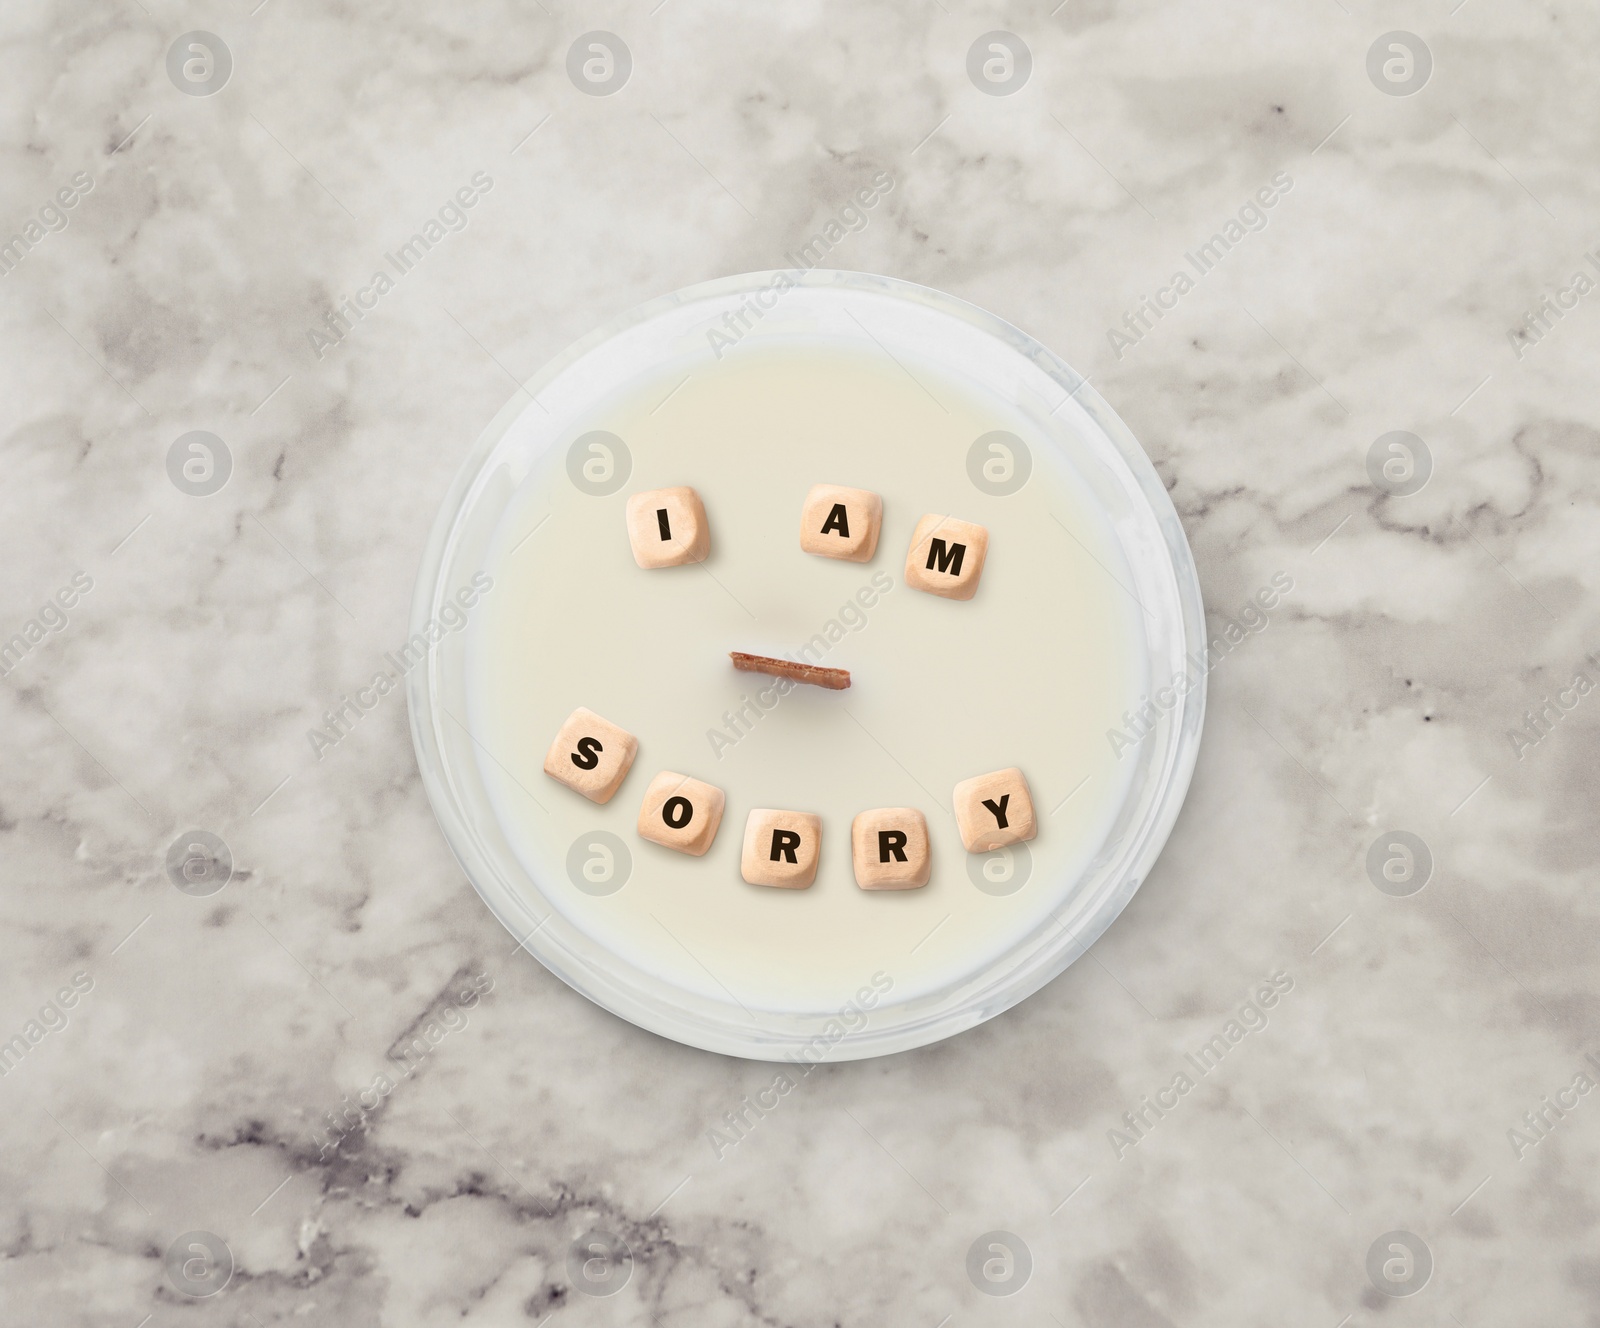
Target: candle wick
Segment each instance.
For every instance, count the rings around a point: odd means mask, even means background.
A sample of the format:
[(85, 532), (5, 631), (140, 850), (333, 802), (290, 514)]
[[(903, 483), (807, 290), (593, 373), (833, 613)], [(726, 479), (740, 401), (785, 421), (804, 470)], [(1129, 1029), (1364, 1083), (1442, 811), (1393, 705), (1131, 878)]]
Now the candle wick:
[(786, 678), (832, 690), (843, 690), (851, 687), (851, 678), (848, 670), (801, 663), (783, 659), (734, 651), (729, 653), (735, 669)]

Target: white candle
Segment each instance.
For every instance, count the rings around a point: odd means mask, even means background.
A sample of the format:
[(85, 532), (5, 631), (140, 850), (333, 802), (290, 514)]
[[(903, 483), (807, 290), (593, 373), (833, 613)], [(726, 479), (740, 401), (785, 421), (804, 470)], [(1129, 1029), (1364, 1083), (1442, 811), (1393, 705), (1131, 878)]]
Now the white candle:
[[(479, 765), (517, 852), (534, 877), (565, 885), (567, 849), (583, 832), (601, 827), (627, 840), (634, 863), (626, 887), (602, 898), (558, 887), (553, 898), (574, 922), (630, 962), (711, 997), (721, 983), (749, 1007), (823, 1010), (840, 1005), (876, 969), (893, 976), (895, 996), (912, 996), (996, 955), (1053, 902), (1046, 882), (1075, 878), (1104, 835), (1127, 780), (1105, 737), (1148, 685), (1137, 669), (1135, 605), (1095, 560), (1127, 577), (1117, 548), (1061, 458), (1040, 450), (1027, 486), (1001, 499), (980, 492), (965, 473), (967, 446), (985, 432), (1026, 427), (999, 402), (976, 399), (948, 380), (928, 383), (939, 405), (886, 356), (755, 346), (674, 388), (670, 376), (643, 385), (584, 424), (622, 437), (634, 458), (628, 490), (691, 484), (706, 504), (713, 550), (705, 564), (644, 572), (629, 554), (621, 493), (592, 498), (568, 484), (562, 455), (552, 454), (523, 481), (487, 566), (496, 586), (477, 611), (469, 644), (474, 729), (493, 754)], [(974, 887), (951, 811), (951, 789), (961, 778), (1014, 764), (1028, 774), (1044, 819), (1025, 888), (1001, 897)], [(612, 802), (601, 808), (551, 782), (540, 769), (550, 739), (574, 706), (586, 705), (639, 737), (636, 765)], [(901, 804), (923, 809), (935, 855), (931, 884), (915, 892), (862, 892), (852, 875), (848, 827), (857, 811)], [(786, 807), (822, 815), (824, 851), (816, 885), (795, 894), (745, 885), (737, 867), (744, 815), (752, 807)], [(950, 602), (905, 587), (902, 566), (914, 522), (926, 512), (950, 513), (989, 526), (992, 549), (977, 596)], [(725, 789), (729, 807), (711, 852), (693, 859), (639, 841), (632, 828), (645, 783), (661, 768), (684, 772)], [(799, 510), (809, 487), (820, 480), (871, 489), (885, 498), (884, 534), (870, 565), (821, 559), (799, 549)], [(781, 697), (768, 679), (732, 669), (729, 650), (790, 654), (808, 645), (818, 661), (852, 671), (846, 693), (797, 686)], [(1056, 816), (1049, 813), (1086, 776), (1089, 781)], [(535, 537), (510, 551), (547, 514)]]
[[(1128, 514), (1071, 444), (1084, 422), (1076, 403), (989, 388), (982, 367), (918, 358), (898, 329), (821, 335), (800, 290), (787, 296), (806, 336), (775, 316), (719, 359), (682, 337), (673, 363), (638, 363), (620, 384), (554, 378), (506, 435), (526, 431), (507, 465), (475, 486), (497, 514), (492, 530), (460, 542), (494, 584), (473, 609), (461, 652), (446, 657), (470, 732), (477, 819), (489, 832), (525, 917), (501, 916), (520, 934), (546, 919), (528, 948), (591, 970), (577, 984), (638, 1019), (614, 990), (639, 982), (731, 1031), (674, 1035), (738, 1051), (739, 1027), (800, 1029), (872, 991), (879, 1028), (1033, 961), (1063, 926), (1079, 927), (1072, 897), (1116, 849), (1152, 754), (1119, 752), (1108, 737), (1151, 690), (1152, 659), (1182, 657), (1184, 629), (1151, 632), (1154, 573), (1127, 556), (1155, 546), (1155, 520), (1130, 542)], [(851, 869), (850, 825), (858, 812), (901, 805), (923, 811), (932, 837), (932, 879), (920, 890), (862, 891)], [(568, 714), (582, 705), (637, 736), (638, 756), (613, 800), (598, 806), (542, 773), (545, 751)], [(950, 796), (958, 781), (1015, 765), (1028, 777), (1040, 825), (1034, 841), (996, 855), (968, 855), (958, 835)], [(705, 504), (711, 552), (702, 564), (643, 570), (631, 556), (624, 514), (630, 493), (690, 485)], [(797, 891), (746, 884), (738, 866), (746, 815), (757, 807), (820, 815), (823, 847), (815, 884)], [(973, 599), (952, 601), (907, 586), (903, 566), (915, 523), (932, 512), (987, 527), (989, 558)], [(727, 811), (710, 852), (695, 858), (641, 840), (634, 827), (646, 786), (661, 771), (677, 771), (723, 789)], [(883, 496), (883, 535), (866, 563), (817, 557), (799, 548), (800, 505), (818, 482), (869, 490)], [(779, 688), (771, 678), (732, 669), (729, 651), (791, 656), (851, 671), (850, 689)], [(1146, 739), (1171, 782), (1171, 729), (1182, 707)], [(973, 446), (997, 431), (1022, 440), (1022, 448)], [(1120, 907), (1136, 881), (1098, 886)]]

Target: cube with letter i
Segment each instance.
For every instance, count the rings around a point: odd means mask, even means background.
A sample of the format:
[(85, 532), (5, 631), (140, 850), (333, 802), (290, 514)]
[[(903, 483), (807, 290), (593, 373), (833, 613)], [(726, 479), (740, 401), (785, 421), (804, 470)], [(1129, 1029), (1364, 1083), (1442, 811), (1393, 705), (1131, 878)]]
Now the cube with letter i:
[(630, 496), (626, 505), (626, 521), (631, 549), (636, 562), (641, 568), (655, 569), (705, 561), (710, 549), (709, 527), (703, 503), (694, 488), (683, 486), (649, 491)]

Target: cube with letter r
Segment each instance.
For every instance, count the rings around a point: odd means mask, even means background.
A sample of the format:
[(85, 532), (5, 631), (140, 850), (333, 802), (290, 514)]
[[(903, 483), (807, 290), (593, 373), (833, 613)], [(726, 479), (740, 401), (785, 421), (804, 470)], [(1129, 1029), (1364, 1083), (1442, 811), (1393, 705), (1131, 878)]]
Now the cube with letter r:
[(741, 873), (746, 883), (789, 889), (806, 889), (815, 881), (820, 853), (822, 823), (820, 816), (808, 813), (756, 808), (748, 816), (741, 856)]
[(928, 883), (931, 872), (931, 851), (926, 819), (918, 809), (897, 807), (864, 811), (854, 818), (851, 829), (852, 857), (854, 872), (859, 888), (870, 891), (920, 888)]

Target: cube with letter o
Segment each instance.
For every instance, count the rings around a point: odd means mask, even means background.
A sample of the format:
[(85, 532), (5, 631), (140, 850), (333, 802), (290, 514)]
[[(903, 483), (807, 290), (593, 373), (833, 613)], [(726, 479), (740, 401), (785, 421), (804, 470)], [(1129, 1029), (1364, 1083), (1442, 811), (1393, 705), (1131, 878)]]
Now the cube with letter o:
[(712, 845), (724, 811), (725, 795), (722, 789), (679, 773), (664, 770), (652, 780), (645, 793), (636, 829), (641, 838), (673, 850), (694, 856), (703, 856)]

